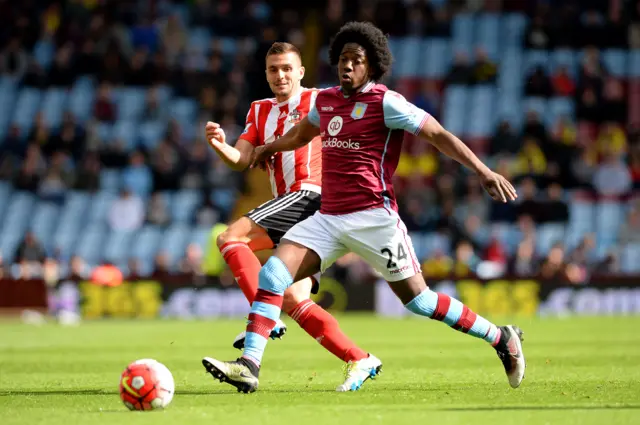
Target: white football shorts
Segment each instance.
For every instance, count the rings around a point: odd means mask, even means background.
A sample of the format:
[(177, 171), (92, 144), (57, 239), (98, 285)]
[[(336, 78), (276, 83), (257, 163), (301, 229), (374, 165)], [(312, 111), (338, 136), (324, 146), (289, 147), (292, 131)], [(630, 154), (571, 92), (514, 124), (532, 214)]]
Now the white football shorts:
[(398, 214), (393, 210), (384, 208), (377, 208), (341, 215), (326, 215), (319, 212), (295, 225), (282, 237), (315, 251), (321, 259), (321, 271), (323, 272), (339, 258), (349, 252), (353, 252), (362, 258), (377, 271), (389, 282), (403, 280), (422, 272), (405, 225)]

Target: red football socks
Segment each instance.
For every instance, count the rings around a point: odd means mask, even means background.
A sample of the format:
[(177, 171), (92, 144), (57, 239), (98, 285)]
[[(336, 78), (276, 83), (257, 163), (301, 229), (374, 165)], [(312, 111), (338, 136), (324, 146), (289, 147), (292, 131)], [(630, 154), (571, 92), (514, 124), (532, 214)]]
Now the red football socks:
[(368, 353), (361, 349), (342, 332), (337, 321), (333, 316), (311, 300), (308, 299), (298, 304), (289, 314), (304, 330), (321, 344), (327, 350), (343, 361), (357, 361), (362, 359), (368, 357)]
[(246, 243), (236, 241), (225, 243), (220, 249), (221, 253), (225, 261), (229, 266), (237, 282), (250, 305), (253, 303), (257, 292), (259, 283), (258, 278), (260, 270), (262, 266), (258, 259)]

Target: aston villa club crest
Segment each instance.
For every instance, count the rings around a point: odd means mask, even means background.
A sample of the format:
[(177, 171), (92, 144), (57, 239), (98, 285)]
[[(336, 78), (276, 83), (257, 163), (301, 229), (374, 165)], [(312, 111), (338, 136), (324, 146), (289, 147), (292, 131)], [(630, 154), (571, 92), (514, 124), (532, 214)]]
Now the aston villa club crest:
[(364, 115), (368, 105), (364, 103), (358, 102), (357, 102), (354, 107), (352, 111), (351, 116), (354, 120), (362, 119)]
[(300, 121), (301, 117), (301, 113), (296, 109), (294, 109), (289, 115), (289, 121), (295, 124), (296, 124)]

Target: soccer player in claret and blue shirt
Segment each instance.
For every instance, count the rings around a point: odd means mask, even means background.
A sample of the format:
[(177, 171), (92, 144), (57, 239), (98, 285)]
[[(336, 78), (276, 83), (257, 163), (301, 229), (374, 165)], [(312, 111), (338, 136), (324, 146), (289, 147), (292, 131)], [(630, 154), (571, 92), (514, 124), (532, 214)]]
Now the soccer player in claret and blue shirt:
[[(410, 132), (431, 143), (442, 152), (475, 172), (492, 199), (502, 202), (514, 201), (517, 196), (514, 188), (505, 178), (487, 168), (468, 147), (425, 112), (379, 82), (389, 70), (392, 60), (386, 36), (371, 23), (351, 22), (342, 27), (331, 43), (329, 53), (331, 65), (337, 65), (340, 86), (318, 92), (315, 106), (297, 126), (278, 140), (254, 150), (253, 164), (261, 164), (277, 152), (294, 150), (308, 143), (320, 133), (322, 141), (322, 201), (320, 210), (288, 231), (274, 254), (260, 271), (259, 288), (249, 316), (244, 353), (239, 360), (227, 362), (212, 359), (218, 378), (235, 386), (241, 391), (250, 392), (257, 390), (260, 365), (269, 335), (280, 314), (283, 293), (293, 283), (328, 268), (335, 260), (350, 251), (356, 253), (381, 274), (410, 312), (443, 322), (454, 329), (484, 340), (494, 348), (503, 364), (510, 385), (515, 388), (520, 385), (525, 373), (525, 361), (522, 349), (522, 331), (514, 325), (497, 326), (475, 313), (459, 301), (445, 294), (434, 292), (427, 287), (406, 228), (398, 214), (392, 180), (400, 155), (404, 132)], [(345, 390), (355, 390), (380, 371), (381, 363), (372, 356), (349, 365)]]

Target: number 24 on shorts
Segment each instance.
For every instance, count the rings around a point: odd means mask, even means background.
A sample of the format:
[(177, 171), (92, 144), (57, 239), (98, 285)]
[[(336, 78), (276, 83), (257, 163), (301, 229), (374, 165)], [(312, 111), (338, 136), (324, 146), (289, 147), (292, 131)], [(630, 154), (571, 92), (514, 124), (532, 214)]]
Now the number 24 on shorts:
[[(389, 269), (396, 268), (397, 264), (394, 261), (394, 255), (390, 248), (386, 248), (381, 249), (381, 253), (384, 254), (388, 257), (387, 268)], [(396, 258), (399, 260), (407, 259), (407, 255), (405, 249), (401, 243), (399, 243), (397, 249), (397, 254)]]

